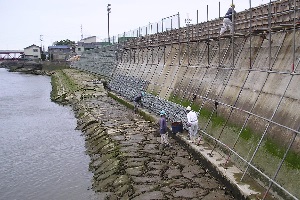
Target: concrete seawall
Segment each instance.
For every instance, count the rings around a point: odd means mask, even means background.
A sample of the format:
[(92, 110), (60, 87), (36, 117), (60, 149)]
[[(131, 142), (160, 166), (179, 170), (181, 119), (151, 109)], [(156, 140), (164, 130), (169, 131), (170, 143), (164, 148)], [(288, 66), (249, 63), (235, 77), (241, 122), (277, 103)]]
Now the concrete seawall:
[[(110, 80), (109, 86), (112, 90), (130, 101), (141, 90), (145, 90), (147, 94), (143, 101), (147, 109), (156, 114), (162, 109), (167, 111), (169, 119), (173, 121), (182, 120), (186, 129), (184, 107), (190, 105), (199, 115), (200, 132), (212, 147), (222, 150), (225, 165), (229, 161), (233, 162), (243, 173), (252, 175), (266, 189), (266, 193), (271, 189), (275, 193), (293, 199), (299, 198), (300, 194), (297, 188), (299, 181), (295, 175), (299, 175), (300, 163), (299, 135), (300, 113), (298, 85), (300, 80), (299, 72), (300, 36), (299, 26), (295, 26), (283, 20), (272, 23), (272, 29), (258, 29), (252, 32), (248, 32), (249, 26), (242, 28), (240, 24), (238, 30), (244, 34), (228, 35), (220, 38), (215, 36), (212, 31), (211, 37), (201, 32), (194, 31), (195, 27), (176, 30), (143, 38), (137, 38), (122, 44), (110, 47), (110, 52), (118, 53), (118, 62), (110, 55), (111, 62), (100, 63), (105, 55), (94, 54), (93, 58), (87, 57), (76, 64), (77, 68), (108, 76)], [(191, 32), (196, 33), (205, 37), (192, 37)], [(111, 69), (110, 73), (103, 73), (102, 68)], [(218, 26), (219, 22), (214, 21), (209, 23)], [(242, 13), (239, 18), (248, 14)], [(209, 25), (200, 24), (205, 28)], [(287, 1), (281, 1), (283, 6)], [(216, 33), (218, 28), (212, 28)], [(267, 23), (262, 21), (261, 26)]]

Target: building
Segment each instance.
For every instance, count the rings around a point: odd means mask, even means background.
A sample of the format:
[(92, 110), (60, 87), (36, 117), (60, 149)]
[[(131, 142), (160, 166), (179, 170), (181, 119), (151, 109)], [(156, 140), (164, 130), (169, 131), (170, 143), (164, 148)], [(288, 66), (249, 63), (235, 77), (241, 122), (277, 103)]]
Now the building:
[(96, 42), (96, 36), (92, 36), (90, 37), (84, 38), (79, 41), (79, 42), (86, 43), (92, 43)]
[(24, 58), (27, 59), (41, 59), (41, 48), (38, 46), (34, 44), (25, 48), (24, 49)]
[(77, 55), (80, 55), (85, 51), (93, 49), (98, 48), (104, 45), (104, 43), (102, 42), (96, 42), (96, 36), (92, 36), (90, 37), (89, 37), (82, 39), (78, 42), (77, 42), (76, 46), (75, 51)]
[(66, 61), (71, 56), (72, 52), (72, 47), (68, 45), (58, 45), (54, 46), (49, 46), (48, 48), (49, 60), (54, 61)]

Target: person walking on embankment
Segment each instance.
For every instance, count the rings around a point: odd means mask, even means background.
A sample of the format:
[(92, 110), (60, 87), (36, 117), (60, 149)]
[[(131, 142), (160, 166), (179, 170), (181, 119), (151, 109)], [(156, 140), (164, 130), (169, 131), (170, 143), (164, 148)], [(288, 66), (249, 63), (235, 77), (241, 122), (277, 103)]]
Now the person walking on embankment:
[(232, 22), (233, 16), (237, 15), (236, 14), (236, 11), (234, 10), (235, 6), (234, 4), (231, 4), (230, 7), (224, 17), (223, 22), (223, 26), (221, 28), (220, 32), (220, 36), (222, 36), (225, 32), (226, 31), (229, 29), (230, 30), (230, 34), (233, 34), (234, 30), (233, 24)]
[(189, 138), (192, 142), (196, 142), (196, 138), (198, 133), (198, 119), (197, 114), (193, 111), (192, 110), (190, 106), (189, 106), (186, 108), (187, 112), (187, 124), (189, 128), (188, 127), (189, 133)]
[(170, 146), (169, 142), (167, 136), (168, 138), (167, 131), (166, 116), (166, 114), (164, 110), (162, 110), (161, 112), (160, 110), (160, 115), (159, 124), (160, 128), (159, 130), (161, 138), (161, 144), (163, 145)]

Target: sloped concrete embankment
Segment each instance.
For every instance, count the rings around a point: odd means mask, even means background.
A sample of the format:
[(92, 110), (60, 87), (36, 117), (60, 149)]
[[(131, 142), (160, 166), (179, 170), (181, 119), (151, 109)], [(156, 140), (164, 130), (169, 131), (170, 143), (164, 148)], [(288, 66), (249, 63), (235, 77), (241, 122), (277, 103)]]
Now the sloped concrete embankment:
[[(156, 47), (131, 50), (125, 50), (122, 56), (122, 60), (114, 69), (114, 75), (109, 84), (110, 89), (130, 101), (140, 90), (146, 90), (147, 94), (143, 99), (145, 107), (154, 113), (158, 113), (162, 109), (166, 110), (171, 121), (181, 120), (185, 123), (185, 106), (191, 104), (193, 109), (199, 112), (199, 123), (202, 132), (218, 139), (225, 145), (215, 147), (215, 142), (206, 137), (206, 142), (212, 142), (213, 149), (219, 148), (223, 151), (222, 162), (227, 163), (229, 159), (244, 172), (246, 164), (241, 159), (229, 153), (227, 148), (230, 148), (248, 161), (251, 155), (255, 155), (252, 162), (264, 173), (271, 177), (275, 174), (278, 168), (290, 141), (295, 133), (289, 130), (296, 128), (299, 118), (291, 109), (298, 109), (298, 93), (294, 93), (299, 77), (297, 74), (291, 74), (291, 68), (287, 67), (291, 64), (291, 57), (283, 55), (291, 55), (292, 32), (272, 34), (273, 42), (271, 63), (273, 71), (269, 70), (268, 47), (268, 40), (260, 36), (253, 36), (251, 39), (252, 45), (250, 49), (250, 38), (239, 37), (235, 39), (234, 57), (236, 65), (232, 68), (232, 46), (230, 40), (225, 38), (220, 41), (220, 57), (218, 51), (219, 45), (217, 41), (211, 41), (210, 48), (213, 53), (208, 53), (207, 44), (203, 42), (179, 45), (175, 44), (168, 45), (164, 48)], [(276, 179), (287, 190), (298, 196), (297, 184), (298, 180), (294, 174), (298, 174), (299, 168), (298, 141), (299, 137), (296, 137), (291, 149)], [(269, 186), (268, 180), (256, 173), (249, 170), (265, 189)], [(102, 65), (92, 68), (92, 73), (101, 74)], [(263, 133), (268, 137), (263, 138), (260, 147), (258, 143)], [(281, 190), (273, 189), (281, 195), (285, 195)], [(252, 55), (251, 59), (247, 58), (251, 49)], [(80, 66), (84, 68), (84, 59)], [(259, 150), (254, 154), (256, 146)], [(85, 71), (91, 71), (89, 66)], [(92, 59), (87, 56), (87, 60)]]
[[(243, 171), (247, 168), (247, 164), (237, 156), (233, 156), (228, 150), (229, 147), (244, 159), (249, 161), (269, 177), (275, 177), (277, 182), (296, 197), (300, 196), (297, 186), (299, 181), (294, 175), (299, 174), (300, 164), (297, 160), (300, 158), (299, 147), (300, 138), (298, 133), (300, 120), (299, 111), (299, 105), (300, 93), (296, 92), (300, 80), (299, 71), (299, 58), (296, 56), (294, 72), (293, 70), (293, 30), (288, 31), (272, 32), (270, 45), (269, 35), (258, 35), (250, 37), (235, 37), (233, 44), (230, 38), (222, 38), (220, 42), (216, 40), (199, 42), (192, 42), (188, 44), (170, 44), (163, 48), (156, 46), (149, 48), (128, 49), (124, 52), (123, 59), (115, 71), (116, 75), (111, 83), (111, 88), (120, 95), (130, 99), (143, 88), (147, 91), (145, 102), (153, 112), (158, 113), (159, 109), (166, 109), (170, 120), (185, 120), (185, 114), (182, 106), (191, 105), (193, 109), (199, 112), (199, 122), (202, 132), (219, 140), (224, 145), (215, 145), (215, 141), (211, 140), (212, 145), (222, 149), (225, 163), (228, 157)], [(255, 177), (259, 180), (264, 187), (269, 188), (269, 180), (255, 172), (248, 170)], [(300, 54), (299, 43), (296, 42), (295, 56)], [(299, 30), (296, 30), (295, 40), (299, 41)], [(273, 186), (274, 191), (285, 194)], [(280, 162), (284, 159), (283, 166)]]
[[(101, 85), (95, 76), (74, 70), (63, 70), (63, 73), (59, 72), (55, 73), (56, 81), (59, 79), (57, 86), (57, 91), (64, 87), (65, 101), (72, 103), (78, 122), (77, 128), (81, 130), (86, 141), (86, 153), (90, 156), (91, 160), (89, 168), (93, 173), (93, 189), (98, 192), (100, 198), (117, 199), (193, 199), (197, 198), (206, 199), (233, 199), (227, 187), (222, 184), (209, 174), (209, 170), (203, 167), (195, 160), (182, 147), (172, 140), (170, 141), (174, 148), (161, 148), (159, 141), (160, 137), (157, 137), (157, 124), (142, 119), (139, 115), (135, 115), (132, 111), (107, 96)], [(67, 87), (71, 85), (77, 85), (73, 88)], [(72, 84), (66, 84), (66, 82), (72, 82)]]

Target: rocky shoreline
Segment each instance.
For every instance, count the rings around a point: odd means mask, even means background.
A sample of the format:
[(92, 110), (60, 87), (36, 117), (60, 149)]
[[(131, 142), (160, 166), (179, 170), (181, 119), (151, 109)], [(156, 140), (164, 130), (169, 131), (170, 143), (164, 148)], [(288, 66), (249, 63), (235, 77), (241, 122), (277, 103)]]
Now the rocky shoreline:
[(0, 62), (0, 68), (6, 68), (11, 72), (18, 72), (26, 74), (43, 75), (51, 76), (54, 70), (62, 68), (69, 68), (69, 66), (63, 64), (63, 65), (51, 62), (47, 62), (29, 61), (19, 61), (15, 60), (17, 61), (6, 61)]
[(78, 121), (77, 129), (81, 130), (85, 139), (86, 153), (91, 157), (89, 168), (93, 173), (93, 182), (92, 189), (98, 193), (100, 199), (225, 199), (234, 199), (229, 190), (209, 173), (209, 171), (196, 160), (180, 145), (170, 138), (172, 148), (163, 148), (160, 144), (160, 138), (157, 134), (157, 124), (144, 119), (125, 106), (110, 98), (104, 88), (100, 77), (73, 69), (57, 70), (52, 76), (52, 82), (53, 90), (51, 95), (51, 99), (59, 103), (69, 104), (72, 106)]

